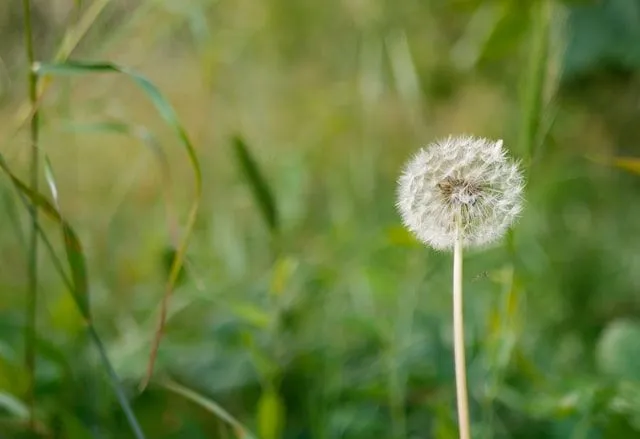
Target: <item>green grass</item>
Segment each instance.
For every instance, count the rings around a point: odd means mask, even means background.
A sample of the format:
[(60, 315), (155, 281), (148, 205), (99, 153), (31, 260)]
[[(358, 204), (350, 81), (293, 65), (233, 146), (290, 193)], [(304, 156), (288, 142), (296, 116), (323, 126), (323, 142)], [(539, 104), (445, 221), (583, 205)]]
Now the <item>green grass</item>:
[[(6, 215), (0, 215), (0, 438), (134, 438), (131, 426), (138, 423), (146, 438), (378, 439), (457, 438), (450, 310), (451, 256), (418, 245), (401, 227), (395, 208), (395, 183), (401, 164), (419, 147), (445, 134), (463, 132), (502, 138), (513, 153), (532, 166), (525, 212), (509, 237), (493, 249), (464, 256), (468, 377), (474, 438), (640, 438), (640, 361), (635, 334), (640, 316), (637, 294), (638, 178), (634, 128), (613, 115), (635, 115), (627, 97), (638, 91), (637, 80), (590, 67), (578, 76), (561, 76), (576, 54), (601, 47), (571, 30), (591, 9), (566, 10), (560, 2), (503, 3), (499, 8), (484, 2), (285, 2), (125, 2), (96, 0), (61, 6), (35, 5), (33, 21), (37, 59), (42, 63), (39, 146), (48, 168), (40, 173), (42, 198), (29, 189), (30, 102), (26, 94), (28, 69), (17, 23), (9, 22), (0, 56), (11, 80), (0, 105), (0, 150), (5, 177), (0, 185)], [(39, 204), (39, 254), (34, 425), (29, 426), (29, 372), (24, 366), (24, 330), (35, 328), (26, 315), (30, 223), (26, 202)], [(151, 383), (141, 392), (163, 303), (168, 306)], [(96, 74), (118, 68), (127, 74)]]

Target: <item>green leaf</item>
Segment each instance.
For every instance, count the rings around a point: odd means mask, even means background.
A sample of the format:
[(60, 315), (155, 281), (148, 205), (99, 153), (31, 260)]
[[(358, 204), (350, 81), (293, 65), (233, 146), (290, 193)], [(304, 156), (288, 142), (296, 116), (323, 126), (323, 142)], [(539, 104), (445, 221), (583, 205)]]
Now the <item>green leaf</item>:
[(194, 175), (195, 196), (190, 209), (184, 229), (184, 235), (177, 250), (172, 264), (166, 289), (162, 300), (160, 318), (153, 339), (147, 373), (142, 384), (143, 389), (149, 381), (153, 372), (155, 361), (165, 325), (169, 298), (181, 271), (189, 240), (193, 230), (199, 208), (202, 190), (202, 180), (200, 164), (195, 149), (188, 136), (186, 130), (180, 122), (172, 106), (163, 96), (155, 85), (141, 75), (128, 68), (105, 62), (85, 62), (69, 61), (61, 63), (46, 64), (36, 63), (33, 67), (34, 72), (40, 76), (52, 75), (57, 76), (83, 75), (90, 74), (121, 74), (126, 76), (138, 86), (152, 103), (161, 117), (174, 132), (187, 153)]
[(551, 0), (542, 0), (533, 4), (532, 11), (531, 38), (529, 52), (529, 58), (523, 70), (521, 121), (519, 137), (519, 153), (530, 163), (534, 158), (538, 146), (541, 141), (541, 125), (544, 108), (544, 93), (547, 80), (547, 67), (549, 59), (549, 48), (551, 20)]
[[(87, 324), (89, 333), (100, 355), (102, 363), (108, 373), (112, 387), (137, 439), (144, 439), (144, 435), (120, 384), (119, 379), (112, 367), (101, 340), (91, 322), (87, 273), (85, 259), (80, 242), (71, 226), (66, 222), (58, 210), (41, 194), (32, 190), (16, 176), (12, 172), (5, 162), (4, 157), (0, 154), (0, 167), (10, 178), (16, 188), (49, 217), (58, 223), (61, 227), (64, 240), (64, 246), (72, 273), (73, 284), (67, 283), (79, 309)], [(52, 169), (48, 160), (45, 160), (45, 176), (57, 205), (58, 193)]]
[(68, 262), (71, 270), (75, 293), (80, 301), (80, 308), (84, 318), (90, 319), (89, 293), (88, 278), (87, 274), (85, 257), (79, 240), (74, 231), (66, 221), (61, 217), (58, 195), (58, 191), (50, 161), (46, 155), (44, 162), (45, 178), (50, 189), (60, 220), (60, 224), (62, 229), (64, 244)]
[(277, 209), (274, 197), (265, 179), (261, 173), (256, 162), (251, 153), (247, 145), (240, 136), (233, 137), (233, 146), (238, 165), (242, 171), (253, 193), (264, 220), (272, 233), (277, 232), (279, 227), (279, 221)]
[(248, 429), (222, 407), (214, 401), (198, 393), (193, 390), (172, 381), (163, 381), (160, 386), (193, 402), (215, 415), (219, 419), (232, 427), (237, 438), (242, 439), (255, 439)]
[(261, 439), (278, 439), (282, 438), (285, 424), (285, 415), (286, 411), (283, 403), (277, 391), (270, 386), (263, 391), (258, 403), (257, 416), (259, 428), (259, 432)]
[[(90, 319), (90, 314), (88, 288), (85, 259), (81, 244), (74, 230), (64, 219), (57, 209), (41, 194), (32, 190), (11, 171), (5, 162), (4, 157), (0, 155), (0, 168), (9, 176), (16, 188), (47, 216), (57, 222), (61, 227), (63, 232), (64, 244), (65, 249), (72, 273), (73, 285), (72, 293), (83, 316), (88, 320)], [(50, 168), (47, 177), (49, 185), (52, 185), (51, 173)], [(54, 183), (54, 190), (56, 194), (55, 187)]]

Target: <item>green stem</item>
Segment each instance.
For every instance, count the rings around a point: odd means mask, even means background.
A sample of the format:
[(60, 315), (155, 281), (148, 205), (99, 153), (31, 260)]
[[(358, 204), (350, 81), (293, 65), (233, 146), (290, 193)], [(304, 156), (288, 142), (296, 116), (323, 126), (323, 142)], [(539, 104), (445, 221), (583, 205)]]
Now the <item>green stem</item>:
[(113, 368), (110, 362), (103, 344), (93, 325), (89, 322), (87, 329), (92, 340), (98, 351), (101, 361), (107, 372), (111, 384), (120, 405), (123, 410), (136, 439), (145, 439), (145, 436), (134, 414), (127, 397), (124, 392), (120, 383), (119, 377)]
[[(29, 245), (27, 262), (28, 266), (28, 291), (26, 315), (27, 321), (25, 332), (25, 341), (26, 345), (25, 356), (25, 362), (29, 377), (28, 397), (30, 412), (29, 425), (32, 429), (35, 425), (35, 374), (36, 342), (37, 303), (38, 259), (38, 209), (32, 201), (29, 207), (31, 218), (31, 225), (29, 237)], [(31, 0), (23, 0), (25, 46), (28, 65), (28, 93), (33, 112), (30, 125), (31, 158), (30, 169), (30, 180), (31, 188), (34, 192), (38, 192), (39, 166), (39, 154), (38, 150), (39, 130), (39, 115), (36, 109), (37, 101), (37, 93), (38, 77), (31, 67), (35, 62), (31, 13)]]
[[(77, 295), (74, 284), (63, 268), (61, 262), (49, 240), (39, 223), (37, 223), (37, 230), (50, 256), (56, 270), (61, 277), (64, 284), (72, 294), (78, 308), (85, 320), (90, 338), (98, 351), (100, 357), (100, 361), (107, 373), (111, 385), (122, 409), (136, 438), (137, 439), (145, 439), (144, 434), (120, 383), (119, 378), (110, 362), (103, 344), (91, 320), (89, 315), (85, 314), (82, 307), (77, 300)], [(28, 206), (28, 202), (26, 198), (22, 193), (18, 192), (18, 194), (23, 203)]]
[(457, 235), (454, 247), (453, 293), (453, 313), (454, 335), (454, 347), (455, 369), (457, 401), (458, 419), (460, 435), (460, 439), (470, 439), (470, 428), (468, 402), (468, 393), (467, 389), (464, 332), (463, 299), (462, 274), (463, 276), (463, 253), (460, 218), (457, 218), (456, 224)]

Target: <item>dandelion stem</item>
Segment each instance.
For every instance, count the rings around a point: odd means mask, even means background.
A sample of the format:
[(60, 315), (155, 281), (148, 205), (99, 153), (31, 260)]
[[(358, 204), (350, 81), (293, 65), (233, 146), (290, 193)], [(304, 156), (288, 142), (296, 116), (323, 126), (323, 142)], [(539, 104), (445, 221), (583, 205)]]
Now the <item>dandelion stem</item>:
[[(31, 224), (27, 265), (28, 265), (28, 290), (26, 316), (28, 321), (25, 327), (25, 341), (26, 345), (25, 356), (25, 366), (29, 375), (29, 381), (27, 393), (29, 404), (29, 426), (32, 430), (35, 426), (35, 368), (36, 346), (37, 288), (38, 230), (38, 210), (33, 202), (30, 206)], [(28, 86), (29, 97), (33, 112), (31, 118), (30, 130), (31, 152), (31, 162), (30, 166), (31, 188), (34, 192), (38, 192), (38, 180), (39, 158), (38, 148), (39, 132), (39, 115), (36, 109), (38, 78), (32, 68), (33, 63), (35, 62), (30, 0), (23, 0), (24, 28), (25, 44), (27, 59), (29, 65)]]
[(462, 285), (463, 263), (463, 252), (461, 234), (461, 222), (459, 216), (456, 222), (456, 238), (454, 246), (453, 292), (454, 345), (455, 367), (457, 401), (458, 419), (460, 439), (470, 439), (470, 431), (466, 374), (464, 331), (463, 306), (463, 290)]

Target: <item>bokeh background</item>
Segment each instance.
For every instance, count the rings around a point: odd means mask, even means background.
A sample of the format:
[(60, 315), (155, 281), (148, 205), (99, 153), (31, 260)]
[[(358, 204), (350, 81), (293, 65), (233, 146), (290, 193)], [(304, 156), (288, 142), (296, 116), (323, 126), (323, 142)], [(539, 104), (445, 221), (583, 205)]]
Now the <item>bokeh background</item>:
[[(193, 168), (172, 129), (163, 122), (145, 94), (123, 75), (83, 74), (53, 79), (41, 102), (41, 149), (48, 157), (57, 180), (60, 210), (77, 231), (87, 258), (93, 321), (148, 438), (372, 439), (457, 439), (451, 336), (451, 255), (420, 246), (402, 227), (394, 206), (395, 182), (403, 162), (418, 148), (452, 132), (502, 138), (513, 156), (521, 160), (528, 178), (526, 211), (510, 235), (492, 249), (466, 253), (465, 278), (468, 368), (474, 438), (640, 439), (640, 0), (402, 0), (261, 0), (33, 0), (36, 59), (108, 61), (136, 70), (154, 83), (173, 106), (196, 148), (202, 169), (203, 194), (183, 273), (170, 301), (167, 324), (152, 383), (142, 394), (137, 390), (145, 372), (173, 250), (180, 241), (194, 195)], [(28, 215), (9, 179), (2, 178), (0, 226), (0, 438), (133, 438), (76, 305), (45, 250), (40, 251), (35, 431), (28, 426), (28, 371), (24, 365)], [(24, 109), (28, 109), (22, 4), (16, 0), (0, 2), (0, 151), (12, 170), (26, 180), (30, 150)], [(64, 261), (58, 224), (44, 218), (41, 223)], [(255, 163), (262, 178), (252, 179), (246, 160)], [(40, 192), (52, 198), (43, 179)]]

